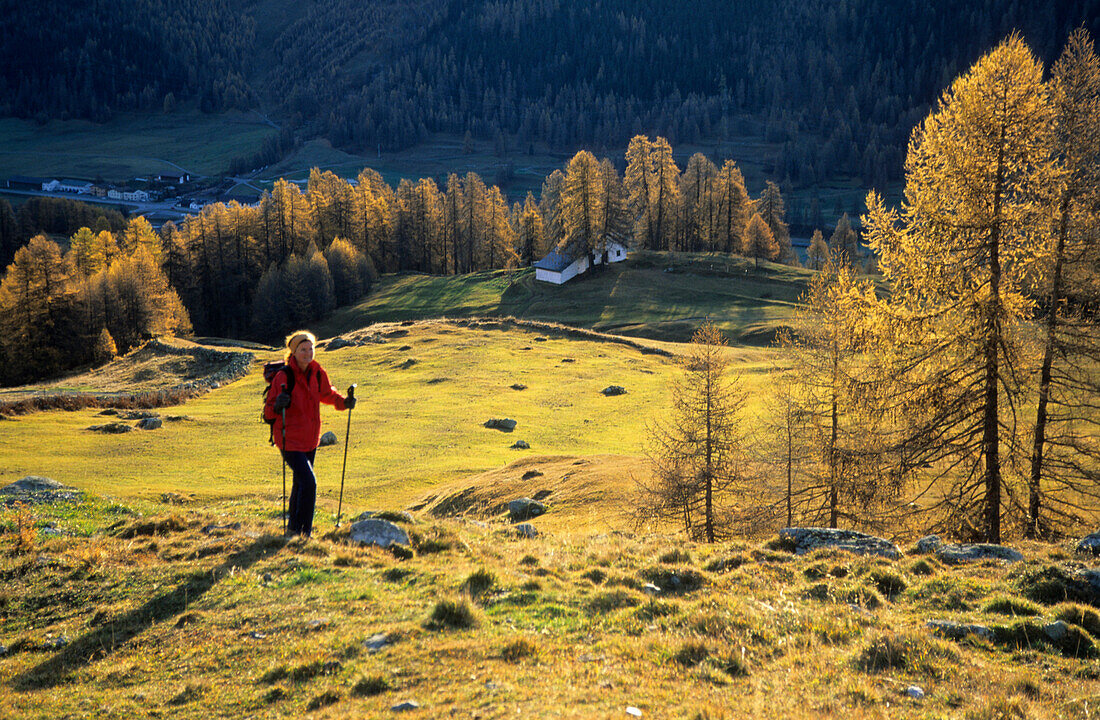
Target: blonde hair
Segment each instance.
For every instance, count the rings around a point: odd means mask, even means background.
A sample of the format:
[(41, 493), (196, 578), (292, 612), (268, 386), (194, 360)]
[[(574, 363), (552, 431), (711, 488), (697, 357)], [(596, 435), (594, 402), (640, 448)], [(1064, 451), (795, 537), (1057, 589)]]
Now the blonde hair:
[(289, 364), (298, 346), (305, 341), (309, 341), (312, 345), (316, 346), (317, 340), (314, 334), (307, 330), (297, 330), (286, 337), (286, 346), (288, 349), (287, 357), (285, 362)]

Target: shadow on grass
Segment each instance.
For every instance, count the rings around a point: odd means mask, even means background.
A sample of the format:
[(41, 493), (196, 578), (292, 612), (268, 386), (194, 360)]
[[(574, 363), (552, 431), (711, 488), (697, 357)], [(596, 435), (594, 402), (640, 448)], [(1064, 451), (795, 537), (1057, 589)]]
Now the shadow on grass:
[(68, 675), (74, 671), (106, 657), (116, 649), (156, 624), (183, 613), (189, 605), (202, 596), (233, 569), (244, 570), (282, 548), (287, 542), (282, 536), (265, 536), (230, 556), (218, 567), (190, 573), (176, 588), (152, 598), (139, 608), (106, 622), (99, 628), (78, 638), (45, 661), (12, 678), (11, 686), (19, 692), (51, 688), (64, 683)]

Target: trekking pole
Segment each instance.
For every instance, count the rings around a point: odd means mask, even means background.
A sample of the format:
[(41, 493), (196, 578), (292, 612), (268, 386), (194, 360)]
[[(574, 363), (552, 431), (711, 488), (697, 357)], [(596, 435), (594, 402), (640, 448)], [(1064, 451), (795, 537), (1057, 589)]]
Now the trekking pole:
[(286, 459), (284, 454), (286, 430), (286, 409), (282, 409), (282, 434), (283, 448), (279, 448), (282, 461), (282, 509), (283, 531), (285, 537), (287, 529), (286, 494)]
[[(341, 478), (341, 484), (338, 508), (338, 514), (336, 520), (336, 528), (339, 528), (340, 521), (342, 510), (342, 499), (344, 487), (344, 481), (346, 470), (346, 464), (349, 441), (350, 441), (350, 431), (351, 409), (348, 409), (348, 415), (346, 432), (345, 437), (345, 448)], [(352, 384), (349, 388), (346, 397), (354, 399), (354, 392), (357, 386), (356, 384)]]

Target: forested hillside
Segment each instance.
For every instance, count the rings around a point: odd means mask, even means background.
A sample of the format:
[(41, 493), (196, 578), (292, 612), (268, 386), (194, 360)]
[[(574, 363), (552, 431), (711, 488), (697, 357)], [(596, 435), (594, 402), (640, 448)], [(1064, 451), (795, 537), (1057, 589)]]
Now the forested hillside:
[(622, 0), (459, 3), (445, 0), (286, 2), (279, 0), (224, 0), (214, 3), (130, 2), (94, 3), (78, 16), (59, 2), (10, 5), (0, 35), (0, 113), (37, 118), (75, 116), (102, 120), (116, 109), (170, 110), (178, 100), (193, 100), (207, 110), (258, 105), (303, 136), (325, 135), (337, 145), (357, 149), (405, 149), (438, 132), (495, 141), (499, 153), (523, 153), (538, 141), (559, 150), (620, 148), (637, 133), (658, 134), (679, 145), (742, 136), (763, 137), (782, 146), (772, 174), (776, 181), (807, 184), (844, 174), (874, 187), (900, 177), (908, 133), (953, 76), (1015, 29), (1044, 60), (1054, 60), (1070, 30), (1082, 24), (1095, 36), (1100, 30), (1100, 1), (1012, 2), (985, 0), (976, 3), (789, 0), (731, 3), (703, 0), (689, 7), (663, 0)]

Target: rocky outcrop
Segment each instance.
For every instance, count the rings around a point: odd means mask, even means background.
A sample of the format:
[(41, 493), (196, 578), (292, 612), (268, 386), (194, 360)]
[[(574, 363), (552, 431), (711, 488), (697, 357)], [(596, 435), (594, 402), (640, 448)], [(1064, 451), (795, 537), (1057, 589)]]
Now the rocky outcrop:
[(484, 427), (492, 429), (496, 429), (505, 432), (512, 432), (518, 424), (515, 420), (507, 418), (491, 418), (484, 423)]
[(509, 515), (509, 520), (514, 523), (538, 517), (546, 513), (546, 506), (541, 503), (529, 498), (521, 498), (508, 502), (507, 507)]
[(941, 546), (935, 551), (938, 558), (945, 563), (954, 565), (989, 560), (999, 560), (1009, 562), (1018, 562), (1024, 559), (1021, 553), (1005, 546), (993, 544), (955, 544)]
[(877, 555), (891, 559), (900, 559), (901, 550), (893, 543), (887, 540), (856, 531), (825, 528), (786, 528), (780, 531), (778, 544), (781, 548), (800, 555), (822, 548), (831, 548), (862, 555)]
[(32, 505), (64, 501), (78, 501), (84, 498), (83, 491), (46, 477), (36, 476), (27, 476), (0, 489), (0, 506), (7, 507), (17, 504)]

